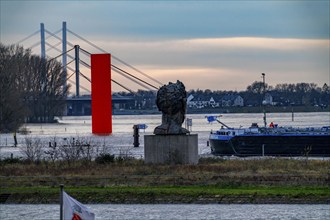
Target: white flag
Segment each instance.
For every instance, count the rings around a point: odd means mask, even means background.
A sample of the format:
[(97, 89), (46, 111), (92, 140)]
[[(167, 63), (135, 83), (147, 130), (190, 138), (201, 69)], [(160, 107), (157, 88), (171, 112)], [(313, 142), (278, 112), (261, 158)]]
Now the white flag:
[(64, 220), (95, 220), (95, 216), (94, 213), (89, 210), (89, 208), (84, 205), (70, 196), (65, 192), (63, 190), (63, 208)]

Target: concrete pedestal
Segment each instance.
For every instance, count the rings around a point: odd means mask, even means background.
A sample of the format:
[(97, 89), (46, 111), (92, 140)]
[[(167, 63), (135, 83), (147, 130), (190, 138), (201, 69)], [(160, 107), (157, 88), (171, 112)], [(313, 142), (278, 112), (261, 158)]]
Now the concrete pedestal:
[(144, 155), (145, 163), (158, 164), (198, 164), (198, 137), (197, 133), (192, 135), (144, 135)]

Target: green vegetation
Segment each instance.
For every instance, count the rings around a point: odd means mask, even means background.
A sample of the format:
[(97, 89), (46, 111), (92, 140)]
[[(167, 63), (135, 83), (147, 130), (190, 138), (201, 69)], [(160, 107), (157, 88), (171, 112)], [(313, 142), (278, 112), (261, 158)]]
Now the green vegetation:
[(225, 160), (221, 158), (208, 158), (200, 159), (199, 165), (147, 165), (141, 160), (123, 158), (119, 160), (106, 156), (101, 164), (94, 161), (79, 161), (70, 165), (62, 161), (48, 162), (42, 161), (37, 164), (31, 162), (11, 160), (1, 161), (0, 176), (1, 195), (7, 195), (5, 202), (10, 203), (58, 203), (59, 184), (64, 184), (66, 192), (85, 203), (328, 203), (330, 198), (329, 176), (330, 160), (301, 160), (276, 158), (248, 160)]
[[(233, 202), (240, 203), (257, 203), (261, 202), (266, 203), (280, 202), (285, 203), (323, 203), (327, 201), (330, 195), (329, 191), (329, 187), (272, 187), (268, 186), (250, 187), (246, 186), (242, 187), (202, 186), (159, 186), (147, 187), (135, 186), (131, 187), (123, 186), (112, 186), (110, 187), (66, 187), (64, 190), (74, 197), (85, 203), (229, 203)], [(7, 202), (38, 203), (58, 203), (59, 187), (31, 187), (27, 188), (13, 188), (1, 189), (1, 194), (11, 194)]]

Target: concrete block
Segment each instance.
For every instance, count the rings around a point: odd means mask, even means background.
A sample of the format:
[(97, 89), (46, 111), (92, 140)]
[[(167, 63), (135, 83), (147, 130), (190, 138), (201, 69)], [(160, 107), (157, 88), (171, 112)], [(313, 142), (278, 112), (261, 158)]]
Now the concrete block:
[(198, 154), (198, 134), (192, 134), (190, 135), (144, 135), (144, 155), (145, 163), (160, 164), (197, 164), (199, 159)]

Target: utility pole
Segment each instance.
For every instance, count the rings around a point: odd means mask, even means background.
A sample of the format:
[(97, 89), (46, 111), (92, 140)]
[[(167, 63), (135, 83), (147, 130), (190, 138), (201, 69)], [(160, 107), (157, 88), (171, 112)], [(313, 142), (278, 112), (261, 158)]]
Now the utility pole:
[[(263, 81), (263, 100), (265, 97), (265, 93), (266, 89), (265, 84), (265, 73), (262, 73)], [(264, 124), (265, 128), (267, 126), (266, 115), (265, 106), (263, 107), (263, 111), (264, 117), (263, 115)], [(262, 104), (264, 104), (263, 102)]]

